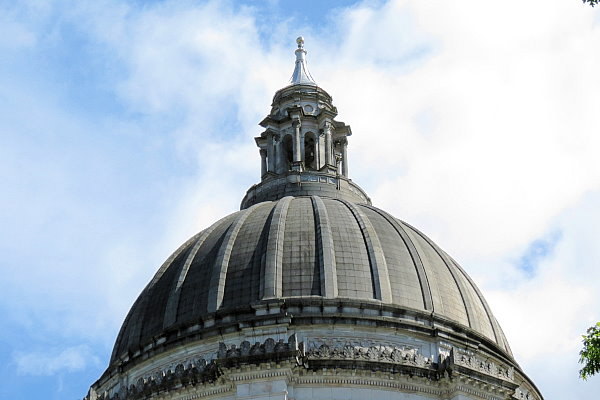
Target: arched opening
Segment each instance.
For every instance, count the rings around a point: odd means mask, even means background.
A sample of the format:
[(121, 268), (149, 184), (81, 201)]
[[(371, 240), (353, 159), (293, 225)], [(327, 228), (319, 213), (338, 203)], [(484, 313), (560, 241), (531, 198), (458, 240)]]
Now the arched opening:
[(304, 144), (304, 164), (306, 169), (316, 170), (317, 168), (316, 162), (317, 160), (316, 141), (315, 134), (311, 132), (305, 133)]
[(291, 164), (293, 160), (293, 141), (291, 135), (286, 135), (283, 139), (281, 143), (281, 165), (283, 170), (280, 172), (288, 172), (291, 168)]

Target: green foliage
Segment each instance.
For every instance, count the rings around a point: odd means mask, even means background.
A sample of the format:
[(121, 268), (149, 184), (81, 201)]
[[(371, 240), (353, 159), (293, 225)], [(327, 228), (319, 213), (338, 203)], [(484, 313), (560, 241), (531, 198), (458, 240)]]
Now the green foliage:
[(590, 327), (587, 331), (587, 334), (582, 336), (583, 340), (583, 348), (580, 352), (580, 358), (579, 362), (585, 366), (580, 371), (580, 377), (585, 380), (589, 377), (599, 372), (600, 372), (600, 321), (594, 326)]
[(585, 3), (588, 3), (593, 7), (599, 3), (600, 1), (600, 0), (582, 0), (584, 4)]

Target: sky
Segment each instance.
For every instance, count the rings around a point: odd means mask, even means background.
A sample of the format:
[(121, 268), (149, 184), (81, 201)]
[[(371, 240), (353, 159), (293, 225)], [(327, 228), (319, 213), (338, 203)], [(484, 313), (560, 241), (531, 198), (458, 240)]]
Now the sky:
[(600, 375), (583, 382), (578, 377), (581, 334), (600, 318), (600, 131), (600, 51), (600, 11), (575, 0), (485, 2), (480, 0), (438, 1), (116, 1), (0, 1), (0, 287), (0, 399), (79, 399), (106, 368), (116, 335), (128, 309), (164, 259), (186, 239), (228, 213), (236, 211), (247, 188), (259, 180), (260, 158), (254, 142), (275, 91), (287, 84), (293, 70), (296, 36), (304, 35), (310, 71), (319, 85), (332, 94), (341, 120), (353, 126), (348, 148), (350, 177), (370, 194), (373, 204), (420, 228), (458, 261), (477, 282), (505, 332), (517, 361), (548, 399), (585, 399), (600, 391)]

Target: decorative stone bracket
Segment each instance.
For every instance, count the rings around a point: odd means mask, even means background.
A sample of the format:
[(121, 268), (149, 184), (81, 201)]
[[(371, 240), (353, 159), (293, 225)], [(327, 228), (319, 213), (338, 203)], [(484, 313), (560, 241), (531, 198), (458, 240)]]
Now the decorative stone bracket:
[(236, 366), (240, 364), (256, 364), (269, 361), (277, 361), (295, 358), (298, 363), (303, 355), (304, 344), (298, 342), (296, 334), (292, 334), (289, 338), (286, 344), (283, 339), (276, 342), (273, 338), (266, 339), (264, 343), (256, 342), (253, 346), (247, 341), (243, 341), (239, 346), (233, 345), (227, 345), (222, 342), (219, 345), (216, 361), (218, 365), (228, 367)]

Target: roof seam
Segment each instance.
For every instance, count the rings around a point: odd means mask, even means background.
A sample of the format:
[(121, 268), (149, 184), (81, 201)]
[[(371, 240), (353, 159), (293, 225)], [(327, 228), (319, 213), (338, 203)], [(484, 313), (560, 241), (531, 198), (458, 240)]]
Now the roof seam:
[(288, 209), (293, 197), (287, 196), (278, 201), (273, 210), (273, 216), (271, 220), (267, 242), (264, 273), (264, 280), (263, 292), (261, 298), (264, 299), (282, 297), (283, 291), (283, 279), (282, 275), (283, 253), (283, 248), (285, 232), (285, 227)]
[(184, 263), (179, 273), (177, 281), (174, 281), (174, 286), (171, 295), (168, 297), (166, 309), (163, 322), (163, 328), (170, 326), (176, 321), (179, 307), (181, 288), (187, 277), (187, 274), (191, 265), (194, 260), (199, 249), (213, 231), (225, 220), (230, 217), (229, 215), (222, 218), (204, 230), (200, 232), (200, 234)]
[(217, 257), (215, 261), (211, 275), (208, 296), (207, 312), (211, 313), (216, 312), (222, 305), (227, 272), (229, 262), (234, 243), (241, 228), (247, 218), (259, 207), (265, 205), (265, 203), (258, 203), (243, 211), (229, 228), (224, 240), (219, 249)]
[(452, 269), (450, 264), (452, 264), (445, 252), (440, 249), (427, 237), (418, 230), (407, 224), (407, 225), (411, 227), (413, 231), (417, 233), (422, 239), (426, 241), (431, 248), (438, 254), (442, 260), (444, 264), (450, 273), (456, 285), (463, 303), (463, 304), (469, 325), (470, 328), (480, 331), (479, 327), (475, 327), (474, 320), (476, 320), (475, 315), (475, 311), (472, 304), (465, 299), (465, 295), (467, 290), (462, 281), (457, 277), (456, 272)]
[(420, 283), (424, 306), (426, 310), (434, 312), (435, 309), (429, 281), (420, 256), (417, 250), (406, 232), (398, 222), (388, 213), (375, 207), (368, 205), (363, 205), (379, 214), (390, 223), (399, 235), (407, 248), (412, 260)]
[(386, 303), (392, 303), (391, 287), (389, 279), (389, 274), (386, 262), (381, 245), (376, 232), (368, 219), (354, 204), (342, 199), (335, 199), (344, 204), (351, 212), (355, 218), (360, 228), (367, 251), (370, 266), (375, 298)]
[(337, 267), (335, 259), (335, 252), (333, 238), (329, 221), (327, 210), (323, 201), (319, 196), (311, 196), (311, 200), (315, 219), (315, 226), (318, 250), (318, 259), (321, 277), (321, 296), (328, 298), (333, 298), (338, 296), (337, 276)]
[[(152, 279), (143, 290), (131, 309), (130, 312), (132, 314), (137, 302), (140, 301), (139, 305), (140, 309), (136, 310), (137, 314), (137, 323), (133, 324), (134, 330), (127, 338), (137, 337), (138, 341), (141, 335), (143, 322), (145, 318), (145, 311), (150, 295), (146, 293), (149, 292), (162, 276), (174, 260), (196, 240), (202, 234), (200, 232), (190, 238), (183, 244), (172, 254), (168, 257), (155, 274)], [(115, 361), (114, 358), (119, 357), (118, 353), (129, 349), (131, 340), (128, 340), (127, 349), (116, 350), (121, 345), (122, 337), (121, 335), (125, 329), (126, 324), (124, 323), (117, 337), (118, 345), (115, 343), (114, 351), (111, 357), (111, 362)], [(129, 313), (125, 321), (129, 322), (130, 318)], [(127, 327), (132, 326), (127, 323)]]
[(473, 288), (481, 302), (487, 315), (491, 325), (497, 344), (503, 343), (504, 347), (507, 352), (511, 353), (511, 351), (507, 341), (500, 327), (487, 302), (478, 288), (475, 284), (472, 279), (463, 269), (452, 257), (448, 255), (450, 259), (467, 280)]

